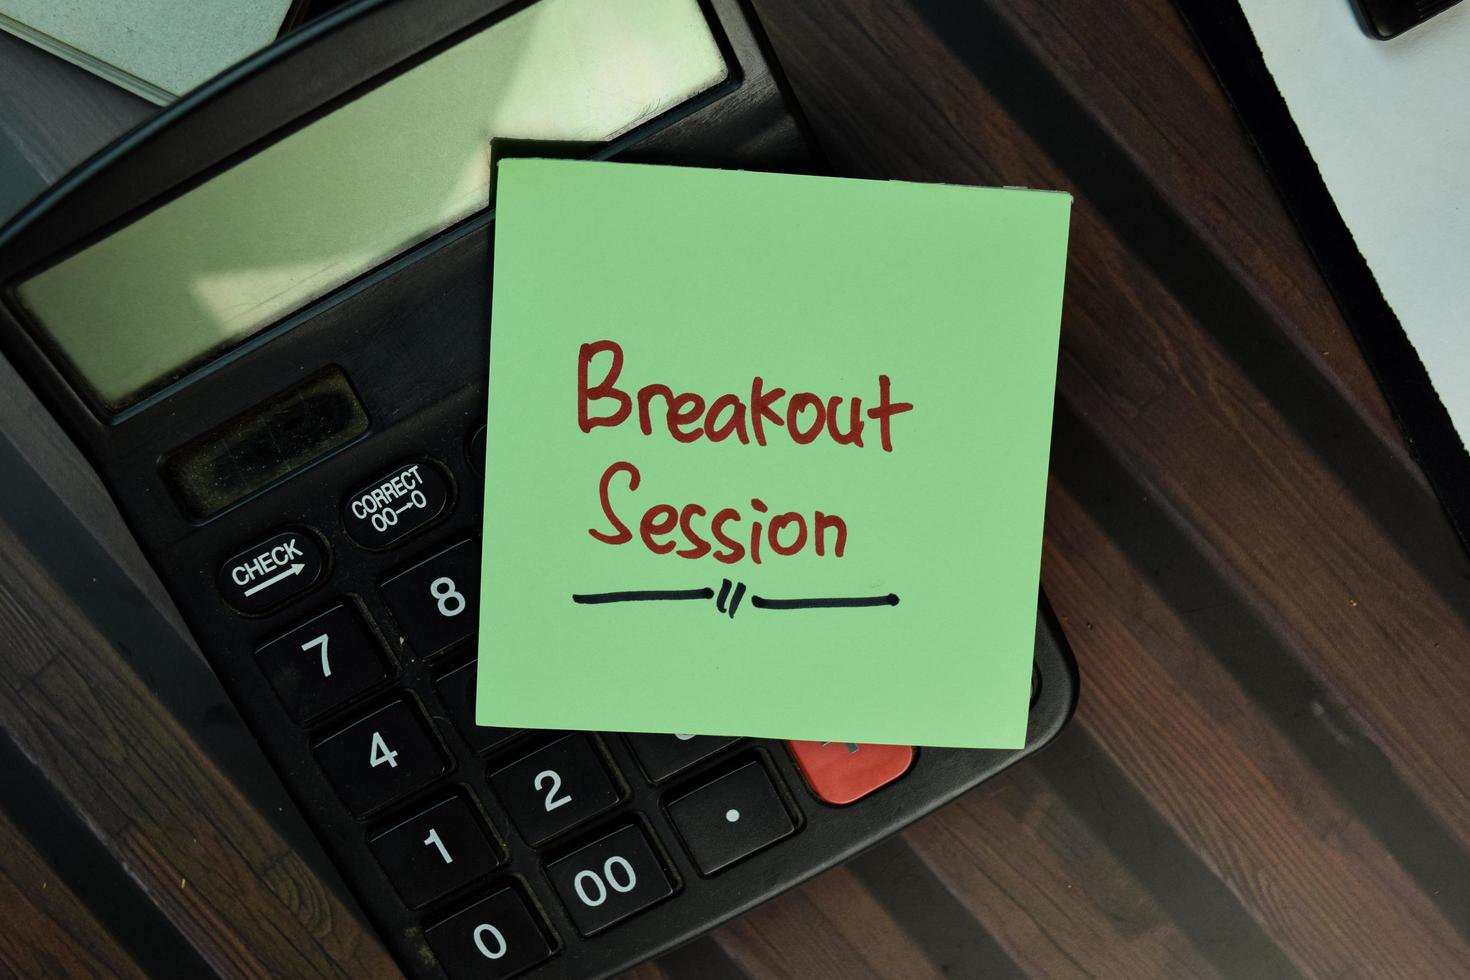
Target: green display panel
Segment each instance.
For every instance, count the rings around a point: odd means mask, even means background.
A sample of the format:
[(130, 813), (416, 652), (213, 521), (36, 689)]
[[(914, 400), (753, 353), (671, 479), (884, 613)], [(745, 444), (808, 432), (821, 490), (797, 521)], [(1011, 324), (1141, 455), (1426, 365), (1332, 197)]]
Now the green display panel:
[(106, 409), (121, 410), (309, 302), (489, 205), (488, 141), (494, 136), (565, 140), (607, 140), (720, 83), (728, 69), (697, 0), (541, 0), (425, 61), (20, 284), (17, 297)]

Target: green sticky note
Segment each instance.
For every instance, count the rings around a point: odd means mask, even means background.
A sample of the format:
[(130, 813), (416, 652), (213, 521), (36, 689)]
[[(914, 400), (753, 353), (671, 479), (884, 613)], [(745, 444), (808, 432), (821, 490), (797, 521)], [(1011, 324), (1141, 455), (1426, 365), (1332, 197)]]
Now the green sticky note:
[(498, 166), (477, 713), (481, 725), (753, 736), (809, 740), (1005, 748), (1024, 745), (1036, 616), (1042, 527), (1070, 197), (1054, 193), (578, 161), (506, 160)]

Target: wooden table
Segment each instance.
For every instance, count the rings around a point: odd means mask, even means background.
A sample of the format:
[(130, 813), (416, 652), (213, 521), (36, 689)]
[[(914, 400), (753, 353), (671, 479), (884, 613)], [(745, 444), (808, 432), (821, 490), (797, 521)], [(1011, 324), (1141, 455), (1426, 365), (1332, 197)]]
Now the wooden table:
[[(1084, 687), (1075, 721), (1051, 748), (876, 849), (634, 974), (640, 978), (899, 977), (1470, 976), (1470, 565), (1415, 465), (1312, 262), (1213, 77), (1169, 0), (759, 0), (756, 4), (833, 170), (851, 175), (1068, 189), (1075, 197), (1042, 579), (1078, 657)], [(149, 570), (127, 544), (88, 545), (90, 533), (116, 519), (96, 483), (7, 370), (0, 388), (0, 618), (3, 781), (0, 812), (0, 973), (390, 976), (394, 968), (344, 905), (230, 709), (164, 604)], [(0, 172), (6, 204), (15, 203), (148, 112), (147, 107), (6, 38), (0, 38)], [(137, 593), (99, 596), (85, 587), (86, 561), (115, 561), (131, 573)]]

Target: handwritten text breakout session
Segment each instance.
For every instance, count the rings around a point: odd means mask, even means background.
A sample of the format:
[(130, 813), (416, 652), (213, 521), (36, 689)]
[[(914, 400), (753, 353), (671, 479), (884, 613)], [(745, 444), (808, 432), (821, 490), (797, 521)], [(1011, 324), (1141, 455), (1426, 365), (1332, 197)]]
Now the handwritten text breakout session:
[[(876, 423), (881, 452), (893, 452), (891, 424), (894, 415), (914, 410), (912, 403), (891, 401), (891, 378), (879, 374), (877, 404), (864, 411), (861, 397), (822, 396), (806, 391), (789, 394), (782, 387), (767, 387), (763, 377), (753, 377), (748, 402), (732, 392), (708, 400), (694, 392), (675, 393), (667, 384), (643, 385), (634, 395), (616, 386), (624, 363), (624, 351), (616, 341), (602, 340), (580, 346), (577, 367), (578, 426), (585, 435), (600, 427), (616, 427), (634, 419), (644, 436), (654, 436), (655, 414), (670, 437), (685, 445), (704, 439), (716, 444), (732, 438), (743, 444), (768, 445), (768, 438), (787, 438), (797, 445), (808, 445), (824, 437), (836, 444), (864, 448), (867, 424)], [(748, 539), (736, 539), (727, 528), (742, 521), (741, 511), (725, 506), (706, 521), (707, 508), (695, 502), (678, 507), (662, 502), (646, 509), (637, 523), (639, 539), (650, 552), (695, 560), (709, 555), (723, 564), (736, 564), (748, 556), (754, 564), (762, 563), (762, 545), (779, 556), (793, 556), (811, 544), (817, 556), (843, 557), (849, 528), (840, 516), (816, 510), (809, 525), (805, 515), (790, 511), (751, 521)], [(617, 514), (610, 496), (615, 476), (626, 478), (629, 492), (639, 490), (641, 471), (630, 461), (616, 461), (607, 467), (599, 481), (600, 505), (611, 530), (588, 529), (592, 538), (610, 545), (624, 545), (635, 539), (632, 530)], [(609, 363), (597, 384), (589, 383), (593, 360), (610, 354)], [(749, 505), (759, 515), (769, 514), (767, 503), (754, 496)], [(672, 537), (677, 530), (685, 546)]]

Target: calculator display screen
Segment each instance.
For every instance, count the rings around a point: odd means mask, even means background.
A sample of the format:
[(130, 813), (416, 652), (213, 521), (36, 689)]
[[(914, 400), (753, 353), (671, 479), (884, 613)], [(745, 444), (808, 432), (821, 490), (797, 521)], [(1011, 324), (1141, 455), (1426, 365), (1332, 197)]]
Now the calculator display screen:
[(489, 205), (488, 140), (493, 136), (565, 140), (604, 140), (620, 134), (723, 81), (728, 70), (698, 0), (540, 0), (426, 60), (19, 284), (17, 298), (107, 409), (124, 409), (325, 293)]

